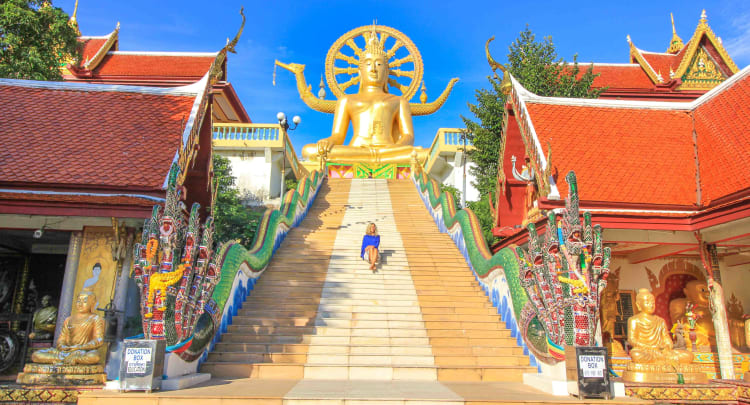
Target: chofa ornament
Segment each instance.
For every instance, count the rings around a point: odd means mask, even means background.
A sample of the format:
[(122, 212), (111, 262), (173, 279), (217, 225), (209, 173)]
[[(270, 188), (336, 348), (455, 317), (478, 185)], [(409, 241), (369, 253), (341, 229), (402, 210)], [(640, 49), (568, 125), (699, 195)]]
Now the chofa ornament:
[(155, 205), (151, 218), (145, 221), (142, 239), (135, 247), (133, 271), (132, 275), (141, 291), (141, 307), (144, 337), (148, 339), (166, 340), (168, 345), (179, 347), (175, 350), (182, 355), (181, 349), (187, 349), (192, 341), (199, 320), (204, 313), (211, 317), (214, 325), (218, 322), (216, 304), (211, 298), (213, 290), (220, 279), (220, 270), (213, 258), (213, 220), (209, 216), (201, 226), (199, 215), (199, 204), (193, 204), (189, 217), (185, 215), (180, 200), (181, 188), (175, 184), (179, 169), (175, 164), (170, 173), (166, 200), (163, 208)]
[[(566, 206), (559, 215), (550, 211), (544, 240), (538, 235), (534, 224), (528, 225), (529, 235), (528, 249), (517, 248), (520, 271), (519, 276), (529, 300), (522, 312), (521, 326), (524, 330), (523, 336), (528, 340), (531, 332), (530, 325), (541, 326), (547, 342), (529, 342), (529, 347), (537, 349), (535, 354), (543, 361), (558, 361), (564, 359), (564, 345), (593, 346), (595, 342), (600, 295), (607, 283), (611, 252), (609, 248), (604, 248), (602, 242), (602, 228), (598, 225), (592, 226), (589, 212), (583, 213), (583, 225), (579, 213), (578, 192), (575, 174), (571, 171), (566, 177), (569, 187), (569, 194), (566, 200)], [(540, 343), (546, 344), (546, 350), (540, 350)]]

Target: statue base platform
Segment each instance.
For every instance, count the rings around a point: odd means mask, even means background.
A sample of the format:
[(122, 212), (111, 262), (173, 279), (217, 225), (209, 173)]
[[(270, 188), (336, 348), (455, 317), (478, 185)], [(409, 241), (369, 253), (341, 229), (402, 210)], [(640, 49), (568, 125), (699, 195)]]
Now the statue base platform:
[(629, 363), (622, 375), (623, 381), (627, 382), (648, 383), (657, 383), (678, 384), (680, 375), (682, 375), (684, 384), (703, 384), (709, 382), (706, 374), (702, 372), (699, 366), (694, 364), (678, 364), (674, 365), (668, 364), (647, 364)]
[(17, 384), (0, 384), (0, 403), (11, 403), (15, 404), (24, 403), (51, 403), (58, 404), (65, 403), (76, 404), (81, 393), (101, 390), (100, 386), (91, 385), (73, 386), (45, 385), (26, 386)]
[[(330, 161), (326, 163), (326, 174), (330, 179), (343, 178), (351, 179), (356, 178), (398, 179), (408, 179), (411, 175), (411, 166), (407, 163), (402, 164), (386, 163), (381, 164), (371, 163), (352, 163), (332, 162)], [(318, 170), (319, 162), (301, 162), (308, 170)]]
[(60, 385), (65, 386), (104, 384), (106, 381), (106, 376), (103, 365), (60, 365), (32, 363), (25, 365), (23, 372), (18, 374), (17, 383), (36, 385), (41, 384)]
[(704, 403), (709, 404), (738, 404), (738, 389), (736, 385), (730, 384), (726, 384), (722, 381), (713, 380), (709, 383), (697, 384), (643, 383), (639, 383), (625, 382), (625, 389), (628, 396), (635, 397), (645, 400), (655, 401), (658, 403), (664, 403), (683, 404), (687, 403), (694, 404)]

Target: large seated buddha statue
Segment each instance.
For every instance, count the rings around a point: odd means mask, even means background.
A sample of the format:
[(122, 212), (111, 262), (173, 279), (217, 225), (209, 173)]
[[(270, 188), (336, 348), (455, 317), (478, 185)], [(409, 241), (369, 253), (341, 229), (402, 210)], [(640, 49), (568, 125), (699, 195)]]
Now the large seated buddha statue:
[(637, 382), (678, 382), (677, 372), (682, 374), (686, 382), (700, 382), (706, 380), (706, 375), (690, 364), (693, 359), (693, 354), (685, 350), (674, 349), (672, 339), (665, 320), (654, 314), (655, 308), (655, 297), (648, 289), (640, 289), (636, 297), (636, 307), (639, 312), (628, 319), (628, 342), (632, 347), (629, 353), (631, 360), (627, 367), (623, 377), (626, 381)]
[(104, 383), (106, 376), (103, 371), (99, 349), (104, 343), (105, 324), (103, 318), (94, 312), (97, 301), (94, 291), (84, 290), (78, 295), (74, 304), (74, 313), (65, 320), (59, 335), (56, 347), (40, 350), (33, 353), (31, 357), (33, 363), (25, 365), (23, 373), (19, 373), (17, 381), (20, 383), (31, 384), (49, 383), (75, 385)]
[[(322, 82), (320, 98), (313, 96), (305, 81), (303, 73), (304, 65), (275, 62), (280, 66), (295, 73), (301, 98), (312, 108), (324, 112), (332, 112), (334, 116), (332, 132), (330, 136), (303, 147), (302, 157), (311, 161), (324, 160), (337, 163), (408, 164), (415, 157), (422, 162), (426, 159), (427, 149), (413, 146), (415, 136), (411, 115), (425, 115), (436, 111), (444, 102), (457, 79), (453, 79), (440, 97), (434, 103), (425, 103), (427, 97), (422, 83), (421, 103), (410, 103), (409, 99), (415, 94), (420, 84), (423, 66), (417, 49), (405, 35), (389, 27), (372, 25), (355, 29), (338, 39), (329, 52), (326, 62), (326, 74), (329, 85), (338, 100), (326, 100)], [(347, 74), (355, 77), (343, 83), (338, 83), (336, 75)], [(348, 95), (344, 90), (359, 83), (358, 92)], [(344, 144), (351, 123), (353, 135), (348, 145)], [(385, 41), (395, 38), (395, 44), (388, 50)], [(350, 67), (335, 67), (336, 62), (347, 62)], [(354, 55), (341, 52), (342, 48), (348, 46)], [(391, 86), (401, 91), (401, 95), (390, 93)], [(404, 48), (409, 52), (401, 58), (397, 53)], [(356, 42), (360, 37), (364, 38), (364, 48)], [(399, 82), (400, 77), (410, 80), (408, 85)]]
[(698, 280), (692, 280), (687, 283), (683, 290), (686, 298), (678, 298), (669, 302), (669, 311), (672, 322), (675, 323), (679, 322), (685, 325), (689, 325), (688, 317), (686, 314), (688, 305), (693, 305), (691, 310), (695, 317), (695, 331), (696, 338), (695, 342), (697, 346), (706, 348), (716, 345), (715, 335), (715, 331), (709, 307), (709, 291), (706, 283)]

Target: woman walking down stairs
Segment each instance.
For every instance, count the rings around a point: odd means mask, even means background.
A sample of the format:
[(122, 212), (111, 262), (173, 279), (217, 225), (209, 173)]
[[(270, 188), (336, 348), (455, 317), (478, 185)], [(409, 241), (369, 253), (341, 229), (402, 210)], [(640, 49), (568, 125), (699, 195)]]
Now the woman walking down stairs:
[[(199, 403), (304, 404), (499, 404), (584, 403), (570, 397), (553, 397), (521, 384), (523, 373), (536, 372), (477, 283), (466, 263), (448, 235), (439, 232), (411, 181), (372, 179), (328, 179), (322, 186), (313, 206), (299, 227), (292, 229), (231, 324), (199, 370), (210, 373), (214, 379), (195, 388), (152, 394), (96, 394), (78, 398), (81, 405), (124, 403), (135, 405), (140, 400), (153, 404)], [(379, 260), (374, 274), (361, 258), (361, 242), (368, 222), (374, 222), (381, 237)]]

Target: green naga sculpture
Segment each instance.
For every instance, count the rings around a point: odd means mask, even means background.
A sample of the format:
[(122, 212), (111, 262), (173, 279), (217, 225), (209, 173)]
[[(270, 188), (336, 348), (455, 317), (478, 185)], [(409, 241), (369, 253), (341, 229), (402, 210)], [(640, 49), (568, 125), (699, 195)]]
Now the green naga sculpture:
[(516, 248), (519, 267), (519, 277), (528, 299), (522, 311), (520, 322), (523, 336), (528, 340), (536, 334), (530, 329), (542, 327), (546, 337), (547, 353), (539, 349), (539, 341), (528, 346), (539, 351), (534, 354), (542, 359), (551, 357), (557, 360), (564, 359), (564, 345), (594, 346), (595, 340), (601, 291), (606, 287), (611, 253), (610, 248), (603, 248), (601, 225), (592, 226), (590, 212), (583, 213), (583, 225), (579, 213), (578, 191), (575, 174), (572, 170), (566, 177), (569, 187), (569, 192), (564, 209), (559, 213), (552, 211), (548, 214), (547, 230), (543, 240), (533, 224), (528, 225), (529, 239), (528, 249)]

